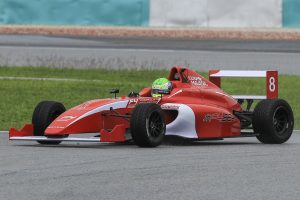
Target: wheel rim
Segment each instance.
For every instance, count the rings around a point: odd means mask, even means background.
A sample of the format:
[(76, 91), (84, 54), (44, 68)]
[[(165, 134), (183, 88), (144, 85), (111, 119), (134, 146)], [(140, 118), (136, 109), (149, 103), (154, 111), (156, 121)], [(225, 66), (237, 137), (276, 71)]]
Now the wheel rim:
[(156, 138), (160, 136), (164, 131), (164, 122), (162, 116), (157, 112), (152, 112), (147, 121), (147, 132), (149, 136)]
[(273, 117), (273, 125), (277, 133), (281, 135), (282, 133), (283, 135), (287, 128), (288, 130), (289, 119), (287, 111), (284, 107), (278, 107), (275, 111)]

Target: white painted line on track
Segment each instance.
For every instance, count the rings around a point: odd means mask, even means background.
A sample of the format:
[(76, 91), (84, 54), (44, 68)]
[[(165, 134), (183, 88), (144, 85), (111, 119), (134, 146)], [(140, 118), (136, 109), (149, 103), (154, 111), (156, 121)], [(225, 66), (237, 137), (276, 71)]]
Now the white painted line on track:
[[(136, 53), (134, 52), (152, 53), (154, 52), (159, 54), (162, 53), (175, 53), (175, 52), (184, 54), (186, 52), (196, 53), (196, 54), (200, 52), (207, 54), (211, 54), (220, 53), (227, 55), (228, 54), (233, 54), (248, 55), (249, 53), (250, 52), (240, 51), (236, 52), (232, 51), (216, 50), (209, 50), (201, 49), (197, 50), (191, 49), (193, 50), (187, 49), (153, 49), (141, 48), (137, 49), (127, 48), (108, 48), (110, 47), (102, 48), (80, 47), (64, 47), (42, 46), (25, 46), (27, 47), (21, 46), (6, 46), (2, 45), (4, 46), (0, 46), (0, 49), (11, 49), (20, 48), (33, 49), (54, 50), (60, 50), (79, 51), (77, 50), (86, 51), (91, 51), (91, 50), (99, 52), (103, 51), (108, 52), (131, 52)], [(265, 55), (289, 54), (297, 54), (299, 53), (287, 52), (263, 52)], [(261, 55), (262, 53), (262, 52), (261, 52), (251, 51), (250, 53), (254, 55)]]
[(77, 79), (61, 78), (52, 78), (36, 77), (20, 77), (4, 76), (0, 76), (0, 80), (30, 80), (47, 81), (65, 81), (82, 82), (105, 82), (105, 80), (97, 80)]

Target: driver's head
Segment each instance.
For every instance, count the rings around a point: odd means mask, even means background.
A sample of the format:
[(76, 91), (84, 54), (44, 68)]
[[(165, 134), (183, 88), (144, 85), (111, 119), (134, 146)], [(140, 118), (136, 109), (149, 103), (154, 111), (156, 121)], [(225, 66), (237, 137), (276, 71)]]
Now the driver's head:
[(161, 78), (157, 79), (153, 82), (152, 87), (152, 92), (151, 90), (152, 97), (159, 97), (163, 94), (169, 94), (171, 92), (172, 88), (172, 81), (171, 83), (168, 79), (164, 78)]

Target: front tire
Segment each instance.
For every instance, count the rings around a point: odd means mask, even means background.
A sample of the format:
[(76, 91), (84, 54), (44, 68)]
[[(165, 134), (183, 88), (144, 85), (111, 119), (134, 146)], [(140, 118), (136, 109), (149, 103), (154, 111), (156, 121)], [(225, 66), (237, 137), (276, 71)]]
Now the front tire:
[(155, 147), (161, 144), (165, 135), (166, 127), (163, 112), (160, 106), (156, 104), (150, 103), (143, 103), (137, 105), (134, 109), (132, 113), (130, 124), (131, 134), (134, 141), (138, 146), (143, 147)]
[[(32, 118), (32, 122), (34, 129), (34, 133), (33, 131), (34, 136), (45, 136), (44, 132), (47, 127), (61, 114), (66, 110), (63, 104), (53, 101), (41, 101), (36, 107), (33, 113)], [(47, 144), (54, 145), (59, 144), (62, 142), (60, 141), (37, 141), (38, 143), (43, 144)], [(66, 137), (64, 136), (60, 136), (60, 135), (57, 137)]]
[(254, 132), (258, 134), (257, 138), (260, 142), (268, 144), (280, 144), (286, 142), (290, 137), (293, 131), (294, 121), (293, 113), (291, 108), (289, 104), (285, 100), (279, 99), (275, 99), (273, 100), (264, 100), (258, 103), (254, 110), (252, 122), (253, 126)]

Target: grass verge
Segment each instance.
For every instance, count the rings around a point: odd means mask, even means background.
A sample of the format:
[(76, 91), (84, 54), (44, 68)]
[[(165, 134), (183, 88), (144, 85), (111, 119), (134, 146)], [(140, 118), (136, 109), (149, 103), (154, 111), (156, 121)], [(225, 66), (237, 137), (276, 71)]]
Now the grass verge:
[[(126, 95), (131, 91), (138, 91), (145, 87), (149, 87), (156, 78), (161, 77), (165, 77), (169, 74), (167, 70), (116, 70), (92, 69), (67, 69), (38, 67), (26, 67), (22, 68), (14, 67), (0, 67), (0, 77), (21, 77), (44, 78), (57, 78), (61, 79), (56, 81), (52, 80), (18, 80), (0, 79), (0, 108), (1, 112), (0, 119), (0, 130), (7, 130), (11, 127), (15, 127), (19, 128), (25, 123), (31, 121), (31, 117), (33, 110), (37, 103), (43, 100), (54, 100), (63, 102), (67, 109), (88, 100), (111, 97), (108, 92), (110, 88), (120, 88), (120, 95)], [(279, 83), (279, 97), (288, 101), (294, 110), (295, 120), (295, 128), (300, 129), (300, 106), (299, 102), (300, 88), (300, 76), (280, 76)], [(224, 79), (221, 86), (230, 94), (246, 94), (265, 95), (265, 80), (261, 79), (246, 79), (236, 78), (234, 79)], [(202, 74), (207, 77), (207, 73), (200, 73)], [(62, 79), (71, 79), (67, 81)]]

